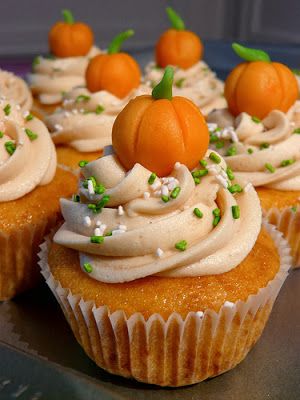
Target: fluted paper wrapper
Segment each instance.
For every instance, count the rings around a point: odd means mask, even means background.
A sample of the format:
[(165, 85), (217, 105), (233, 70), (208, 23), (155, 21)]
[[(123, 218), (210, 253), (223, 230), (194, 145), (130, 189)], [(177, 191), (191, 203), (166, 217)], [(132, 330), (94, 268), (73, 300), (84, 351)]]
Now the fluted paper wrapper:
[(263, 212), (265, 216), (271, 224), (276, 226), (279, 231), (283, 233), (283, 235), (289, 243), (291, 249), (291, 253), (293, 260), (292, 265), (295, 269), (300, 267), (300, 210), (299, 206), (294, 212), (291, 207), (287, 207), (283, 209), (272, 208)]
[(261, 288), (257, 294), (249, 296), (248, 301), (225, 302), (218, 313), (210, 309), (190, 312), (184, 320), (175, 312), (165, 321), (160, 314), (154, 314), (146, 321), (141, 313), (136, 313), (127, 318), (122, 310), (111, 313), (107, 306), (96, 307), (91, 301), (87, 302), (66, 288), (61, 287), (60, 283), (55, 280), (47, 264), (48, 250), (51, 241), (49, 236), (41, 247), (41, 252), (39, 253), (41, 270), (49, 286), (59, 303), (78, 341), (90, 358), (94, 360), (98, 366), (114, 374), (134, 378), (139, 381), (164, 386), (180, 386), (192, 384), (222, 373), (232, 368), (244, 358), (261, 335), (278, 293), (287, 276), (291, 261), (289, 248), (286, 241), (274, 227), (265, 222), (265, 226), (277, 246), (280, 256), (280, 269), (274, 278), (265, 288)]

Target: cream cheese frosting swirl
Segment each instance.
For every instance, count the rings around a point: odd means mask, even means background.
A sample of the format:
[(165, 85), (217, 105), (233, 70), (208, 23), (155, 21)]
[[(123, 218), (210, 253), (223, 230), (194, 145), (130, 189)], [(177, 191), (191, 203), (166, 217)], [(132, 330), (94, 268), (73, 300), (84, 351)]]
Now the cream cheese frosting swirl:
[(28, 81), (34, 95), (36, 95), (41, 103), (47, 105), (56, 104), (61, 102), (63, 98), (63, 93), (71, 90), (72, 88), (85, 85), (85, 73), (89, 60), (101, 52), (97, 47), (93, 47), (86, 56), (59, 58), (53, 58), (37, 57), (34, 63), (33, 72), (28, 75)]
[(114, 155), (109, 155), (89, 163), (82, 169), (83, 179), (80, 183), (79, 192), (74, 201), (61, 199), (61, 207), (65, 222), (54, 237), (54, 242), (79, 251), (81, 268), (96, 280), (112, 283), (130, 281), (151, 275), (181, 277), (223, 273), (237, 266), (247, 255), (254, 245), (261, 227), (261, 210), (257, 195), (252, 185), (241, 180), (235, 181), (231, 171), (227, 170), (225, 161), (216, 154), (211, 158), (209, 150), (201, 168), (191, 173), (185, 165), (176, 163), (170, 176), (162, 178), (155, 177), (149, 170), (138, 163), (127, 173)]
[(49, 129), (54, 143), (58, 145), (61, 144), (67, 145), (81, 152), (87, 152), (98, 151), (111, 144), (111, 139), (112, 127), (116, 117), (126, 105), (131, 98), (137, 95), (138, 91), (133, 91), (125, 99), (120, 99), (106, 91), (101, 91), (93, 93), (89, 92), (87, 88), (75, 88), (64, 96), (63, 106), (57, 110), (52, 114), (45, 118), (45, 122)]
[(27, 112), (24, 116), (18, 107), (9, 100), (0, 99), (0, 202), (15, 200), (22, 197), (33, 190), (40, 185), (46, 185), (53, 179), (56, 169), (56, 154), (54, 146), (48, 131), (44, 123)]
[(6, 99), (11, 100), (16, 104), (20, 106), (22, 112), (24, 112), (31, 109), (32, 105), (32, 96), (30, 91), (25, 81), (19, 77), (10, 72), (6, 71), (0, 69), (0, 96)]
[[(187, 69), (182, 69), (178, 67), (174, 67), (174, 76), (173, 95), (187, 97), (199, 107), (204, 115), (206, 115), (215, 109), (225, 108), (227, 105), (226, 101), (223, 95), (224, 89), (224, 83), (216, 77), (215, 73), (211, 71), (207, 64), (203, 61), (200, 61), (193, 66)], [(144, 79), (146, 83), (152, 87), (161, 81), (164, 71), (162, 68), (157, 68), (154, 62), (150, 62), (145, 69), (145, 75)]]
[(300, 190), (300, 101), (297, 101), (286, 114), (278, 110), (273, 110), (261, 121), (255, 117), (252, 117), (246, 113), (241, 113), (236, 119), (229, 113), (227, 109), (215, 111), (208, 116), (209, 126), (211, 134), (211, 148), (217, 147), (222, 155), (226, 155), (226, 161), (231, 168), (236, 172), (236, 176), (240, 177), (249, 181), (255, 186), (261, 186), (286, 191), (291, 191)]

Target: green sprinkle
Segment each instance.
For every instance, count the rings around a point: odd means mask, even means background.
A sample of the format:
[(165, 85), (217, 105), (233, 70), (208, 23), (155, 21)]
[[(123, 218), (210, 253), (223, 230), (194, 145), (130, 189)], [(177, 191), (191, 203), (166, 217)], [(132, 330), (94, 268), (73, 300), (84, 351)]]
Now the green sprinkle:
[(247, 151), (249, 154), (253, 154), (253, 149), (252, 148), (248, 148)]
[(300, 134), (300, 128), (296, 128), (293, 132), (295, 134)]
[(237, 154), (237, 150), (236, 146), (233, 146), (229, 147), (227, 151), (226, 156), (233, 156)]
[(3, 110), (6, 116), (8, 116), (10, 114), (11, 110), (11, 106), (12, 105), (8, 104), (3, 108)]
[(84, 263), (83, 265), (83, 269), (86, 271), (84, 272), (91, 273), (93, 269), (90, 263)]
[(178, 250), (183, 251), (185, 251), (187, 247), (187, 241), (185, 240), (181, 240), (183, 241), (180, 241), (175, 244), (175, 248)]
[(251, 118), (253, 122), (257, 123), (257, 124), (261, 122), (261, 121), (258, 117), (254, 116), (251, 117)]
[(77, 96), (76, 101), (75, 99), (75, 103), (84, 102), (86, 102), (90, 100), (90, 96), (86, 95), (82, 95), (84, 94)]
[(106, 233), (105, 236), (112, 236), (112, 231), (110, 231)]
[(89, 162), (85, 160), (81, 160), (80, 162), (79, 160), (78, 166), (81, 168), (85, 167)]
[(229, 180), (231, 180), (231, 181), (235, 179), (235, 177), (231, 168), (227, 167), (226, 172)]
[(11, 141), (8, 141), (4, 143), (5, 148), (7, 152), (11, 155), (15, 152), (16, 148), (16, 147), (15, 143)]
[(104, 237), (102, 236), (91, 236), (90, 239), (91, 243), (93, 243), (100, 244), (104, 242)]
[(217, 164), (221, 163), (221, 158), (218, 156), (219, 155), (213, 152), (211, 152), (209, 156), (210, 160), (214, 161), (213, 162)]
[(162, 200), (162, 201), (166, 203), (170, 200), (169, 196), (164, 195), (163, 194), (161, 198)]
[(219, 139), (217, 135), (211, 134), (210, 137), (210, 143), (214, 143), (218, 141)]
[(240, 209), (238, 205), (235, 205), (231, 207), (232, 211), (232, 215), (234, 219), (239, 219), (240, 217)]
[(94, 204), (89, 204), (87, 205), (88, 209), (93, 210), (91, 211), (96, 212), (96, 205)]
[(286, 159), (288, 160), (283, 160), (280, 165), (281, 167), (285, 167), (290, 165), (296, 162), (295, 161), (294, 159)]
[(198, 218), (202, 218), (203, 216), (203, 212), (198, 208), (194, 208), (193, 212)]
[(102, 211), (102, 210), (109, 201), (110, 200), (110, 196), (108, 195), (104, 195), (100, 201), (96, 204), (96, 208), (94, 212), (97, 212), (98, 213)]
[(40, 64), (40, 56), (36, 56), (36, 58), (35, 56), (32, 62), (32, 67), (33, 69), (38, 65)]
[(178, 88), (182, 88), (183, 84), (185, 80), (185, 78), (181, 78), (179, 79), (175, 82), (175, 86)]
[(89, 188), (88, 187), (88, 181), (91, 181), (93, 185), (93, 189), (94, 188), (97, 186), (97, 182), (94, 176), (90, 176), (90, 177), (84, 180), (82, 184), (85, 189)]
[(36, 140), (38, 137), (38, 135), (29, 129), (27, 128), (25, 128), (25, 132), (31, 141)]
[(207, 162), (207, 161), (203, 159), (199, 161), (200, 165), (204, 167), (206, 167), (208, 163)]
[(228, 187), (229, 192), (233, 194), (236, 193), (240, 193), (244, 190), (242, 188), (239, 184), (235, 184), (233, 185)]
[(25, 118), (26, 121), (30, 121), (33, 120), (34, 117), (30, 112)]
[(201, 178), (193, 177), (195, 185), (196, 185), (200, 184), (201, 180), (199, 179)]
[(213, 220), (213, 226), (216, 227), (220, 221), (221, 220), (221, 216), (215, 216)]
[(99, 105), (98, 105), (95, 110), (95, 114), (99, 115), (100, 114), (105, 110), (103, 106)]
[(270, 147), (270, 144), (268, 143), (262, 143), (260, 146), (260, 150), (266, 149)]
[(220, 141), (216, 142), (216, 148), (219, 149), (223, 148), (225, 144), (225, 142), (223, 141)]
[(80, 195), (78, 194), (73, 194), (72, 199), (73, 202), (80, 202)]
[(176, 187), (172, 190), (171, 195), (170, 195), (172, 199), (176, 199), (178, 196), (181, 190), (182, 189), (178, 186)]
[(270, 173), (274, 173), (276, 169), (271, 165), (273, 164), (267, 163), (266, 162), (265, 167)]
[(220, 216), (221, 214), (221, 210), (219, 208), (215, 208), (212, 212), (213, 215), (216, 216)]
[(295, 213), (296, 211), (297, 213), (297, 206), (293, 206), (292, 208), (291, 206), (291, 211)]
[(4, 134), (1, 130), (0, 133), (0, 138), (3, 138)]
[(105, 189), (104, 185), (100, 184), (97, 184), (94, 188), (95, 193), (98, 194), (103, 194), (105, 192), (106, 188)]
[(152, 185), (154, 182), (157, 176), (154, 172), (152, 173), (151, 174), (148, 180), (148, 184)]
[(195, 178), (200, 178), (206, 176), (208, 173), (208, 169), (204, 169), (202, 170), (197, 170), (192, 172), (192, 176)]
[(292, 71), (295, 75), (300, 76), (300, 69), (292, 69)]

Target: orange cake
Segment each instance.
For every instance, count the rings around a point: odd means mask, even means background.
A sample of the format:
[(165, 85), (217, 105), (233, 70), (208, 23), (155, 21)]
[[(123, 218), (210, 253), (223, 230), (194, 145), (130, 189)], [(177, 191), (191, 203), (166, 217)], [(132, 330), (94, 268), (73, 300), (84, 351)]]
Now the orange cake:
[(214, 111), (208, 117), (210, 133), (211, 148), (216, 149), (224, 156), (228, 164), (238, 176), (251, 182), (257, 189), (265, 215), (283, 232), (291, 246), (295, 266), (300, 266), (300, 237), (299, 232), (300, 210), (300, 105), (298, 98), (298, 88), (295, 76), (288, 67), (280, 63), (272, 62), (266, 53), (234, 44), (233, 49), (246, 61), (238, 65), (229, 75), (225, 83), (225, 94), (228, 104), (228, 109)]
[(1, 249), (0, 262), (0, 300), (8, 299), (25, 290), (34, 286), (38, 281), (37, 255), (38, 249), (45, 235), (54, 227), (61, 218), (59, 206), (59, 197), (70, 196), (76, 189), (76, 177), (71, 173), (61, 169), (56, 169), (56, 154), (48, 131), (41, 121), (29, 114), (24, 118), (21, 112), (13, 102), (1, 99), (0, 104), (0, 209), (0, 245)]
[(114, 153), (82, 165), (78, 193), (72, 200), (61, 199), (61, 209), (65, 222), (54, 235), (53, 242), (48, 237), (40, 253), (40, 266), (49, 286), (56, 296), (77, 339), (89, 356), (101, 367), (115, 374), (162, 386), (181, 386), (195, 383), (229, 370), (242, 360), (258, 339), (266, 323), (277, 294), (287, 275), (290, 259), (286, 242), (275, 229), (265, 222), (263, 230), (260, 203), (253, 186), (235, 176), (222, 157), (216, 152), (208, 150), (209, 132), (204, 117), (189, 99), (172, 96), (173, 69), (168, 67), (161, 82), (153, 89), (152, 96), (141, 96), (131, 100), (115, 120), (112, 136)]

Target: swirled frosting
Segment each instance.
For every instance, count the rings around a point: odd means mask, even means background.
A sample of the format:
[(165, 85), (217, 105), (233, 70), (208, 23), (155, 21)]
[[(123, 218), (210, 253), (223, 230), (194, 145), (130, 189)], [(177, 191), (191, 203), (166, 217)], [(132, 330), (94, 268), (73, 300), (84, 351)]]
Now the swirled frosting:
[(86, 56), (75, 57), (57, 58), (52, 59), (43, 57), (38, 57), (33, 68), (33, 72), (28, 75), (28, 81), (33, 94), (37, 96), (39, 101), (43, 104), (56, 104), (62, 101), (64, 92), (69, 92), (72, 88), (85, 85), (85, 71), (89, 61), (91, 58), (100, 53), (100, 51), (97, 47), (93, 47)]
[[(201, 110), (204, 115), (206, 115), (213, 110), (226, 107), (227, 103), (223, 95), (224, 90), (224, 86), (223, 82), (219, 80), (204, 61), (200, 61), (193, 66), (187, 69), (182, 69), (174, 66), (174, 78), (173, 95), (186, 97), (193, 101)], [(150, 62), (145, 69), (145, 82), (152, 87), (161, 81), (164, 71), (162, 68), (157, 68), (154, 62)]]
[(231, 115), (227, 109), (219, 110), (211, 113), (208, 117), (209, 127), (211, 134), (211, 148), (217, 147), (219, 152), (225, 156), (226, 161), (231, 168), (236, 172), (236, 176), (240, 177), (249, 181), (255, 186), (261, 186), (286, 191), (300, 190), (300, 101), (297, 101), (294, 105), (286, 114), (278, 110), (271, 111), (268, 116), (261, 121), (255, 117), (252, 117), (246, 113), (241, 113), (236, 119)]
[(38, 186), (47, 184), (54, 178), (56, 167), (56, 154), (54, 146), (48, 131), (43, 122), (28, 113), (22, 114), (19, 107), (10, 100), (0, 99), (0, 202), (4, 202), (14, 200), (22, 197), (33, 190)]
[[(258, 197), (252, 185), (241, 180), (236, 180), (226, 168), (225, 162), (215, 154), (216, 158), (210, 156), (210, 151), (202, 162), (205, 166), (191, 173), (185, 165), (176, 163), (171, 176), (153, 179), (150, 171), (138, 163), (127, 173), (114, 155), (109, 155), (89, 163), (81, 170), (83, 176), (76, 201), (61, 199), (61, 207), (65, 222), (53, 238), (55, 242), (80, 252), (80, 263), (83, 270), (96, 280), (107, 282), (119, 282), (130, 281), (150, 275), (181, 277), (223, 273), (237, 266), (251, 250), (256, 240), (261, 227), (261, 212)], [(238, 212), (234, 218), (234, 210)]]
[(45, 118), (45, 122), (49, 129), (53, 140), (55, 144), (62, 144), (70, 146), (79, 151), (84, 152), (98, 151), (111, 144), (111, 139), (112, 127), (115, 119), (131, 98), (136, 96), (141, 91), (145, 93), (143, 89), (134, 90), (125, 99), (120, 99), (106, 91), (101, 91), (93, 93), (89, 92), (87, 88), (75, 88), (64, 96), (62, 108), (57, 109), (54, 113)]
[(20, 106), (21, 110), (24, 112), (31, 109), (32, 105), (32, 96), (30, 91), (25, 81), (19, 77), (10, 72), (6, 71), (0, 69), (0, 96), (6, 99), (11, 100), (16, 104)]

